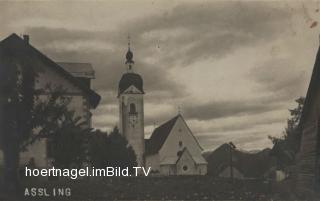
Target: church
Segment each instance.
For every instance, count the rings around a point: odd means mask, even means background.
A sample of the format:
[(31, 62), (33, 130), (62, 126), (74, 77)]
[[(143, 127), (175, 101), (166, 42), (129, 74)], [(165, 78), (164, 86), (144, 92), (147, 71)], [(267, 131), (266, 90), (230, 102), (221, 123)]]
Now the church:
[(137, 157), (137, 162), (139, 166), (151, 167), (152, 173), (162, 175), (205, 175), (207, 172), (207, 163), (202, 154), (203, 150), (181, 114), (179, 114), (156, 128), (149, 139), (145, 139), (144, 130), (144, 97), (145, 93), (143, 87), (143, 80), (141, 76), (135, 72), (133, 68), (134, 64), (133, 57), (133, 53), (130, 49), (130, 43), (129, 41), (126, 57), (127, 72), (123, 74), (119, 82), (118, 89), (119, 113), (119, 126), (120, 132), (127, 140), (134, 150)]

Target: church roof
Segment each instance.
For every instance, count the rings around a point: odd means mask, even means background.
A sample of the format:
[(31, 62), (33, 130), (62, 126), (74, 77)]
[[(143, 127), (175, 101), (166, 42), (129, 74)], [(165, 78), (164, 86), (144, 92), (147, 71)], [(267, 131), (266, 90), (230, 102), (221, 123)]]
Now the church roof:
[(36, 67), (40, 64), (44, 64), (71, 82), (78, 87), (87, 95), (90, 104), (94, 109), (99, 104), (101, 97), (94, 91), (82, 83), (68, 72), (62, 67), (35, 48), (26, 41), (15, 34), (11, 34), (10, 36), (0, 42), (0, 61), (8, 60), (11, 61), (21, 62), (23, 65)]
[(184, 147), (180, 155), (176, 161), (177, 164), (181, 158), (185, 152), (186, 153), (193, 159), (193, 161), (197, 164), (207, 164), (207, 161), (202, 157), (197, 157), (193, 155), (191, 155), (187, 148), (188, 147)]
[(95, 75), (94, 70), (91, 64), (89, 63), (85, 63), (67, 62), (58, 62), (56, 63), (65, 69), (63, 70), (65, 70), (75, 77), (83, 78), (87, 78), (91, 79), (95, 78)]
[(118, 91), (118, 95), (122, 93), (128, 88), (132, 85), (134, 86), (143, 93), (144, 93), (143, 88), (143, 81), (142, 77), (138, 74), (130, 72), (131, 73), (127, 73), (123, 74), (123, 75), (120, 80), (119, 85)]
[(146, 147), (145, 145), (147, 155), (157, 153), (161, 148), (165, 141), (169, 135), (171, 131), (177, 120), (181, 115), (179, 114), (170, 120), (166, 122), (160, 126), (156, 128), (153, 132), (151, 136), (147, 141), (146, 139)]

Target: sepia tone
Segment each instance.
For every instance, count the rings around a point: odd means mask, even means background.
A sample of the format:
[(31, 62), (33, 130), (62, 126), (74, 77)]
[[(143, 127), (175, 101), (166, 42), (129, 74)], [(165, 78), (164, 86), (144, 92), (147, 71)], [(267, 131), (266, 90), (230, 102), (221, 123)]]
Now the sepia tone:
[[(279, 200), (318, 200), (320, 195), (320, 141), (319, 126), (320, 34), (319, 30), (320, 2), (316, 1), (165, 1), (4, 1), (0, 1), (0, 68), (0, 87), (1, 91), (0, 112), (0, 175), (6, 183), (10, 177), (18, 180), (6, 185), (2, 181), (0, 199), (8, 199), (18, 192), (16, 199), (32, 200), (34, 197), (21, 196), (21, 189), (36, 186), (66, 185), (73, 190), (72, 199), (115, 200)], [(82, 178), (75, 182), (62, 177), (23, 178), (21, 173), (24, 167), (41, 168), (51, 168), (58, 164), (68, 169), (93, 168), (97, 166), (116, 165), (120, 169), (128, 166), (131, 177)], [(25, 107), (33, 111), (42, 107), (56, 93), (52, 89), (57, 90), (59, 96), (54, 110), (31, 126), (26, 123), (37, 115), (26, 111)], [(56, 140), (63, 131), (70, 132), (64, 142)], [(134, 178), (132, 168), (137, 166), (142, 168)], [(30, 87), (36, 91), (23, 95)], [(63, 114), (57, 114), (66, 102)], [(79, 132), (80, 139), (74, 136), (74, 132)], [(151, 174), (144, 175), (148, 167)], [(40, 136), (43, 131), (48, 135)], [(58, 125), (52, 126), (53, 120)]]

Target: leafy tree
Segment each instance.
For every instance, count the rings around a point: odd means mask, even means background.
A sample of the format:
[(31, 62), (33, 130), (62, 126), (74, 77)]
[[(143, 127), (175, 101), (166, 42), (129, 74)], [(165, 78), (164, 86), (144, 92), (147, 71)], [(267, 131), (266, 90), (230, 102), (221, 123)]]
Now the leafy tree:
[[(35, 90), (35, 82), (37, 75), (30, 61), (33, 58), (12, 59), (12, 55), (4, 55), (7, 54), (15, 54), (8, 51), (0, 51), (0, 110), (0, 147), (3, 153), (4, 160), (3, 185), (1, 189), (6, 193), (13, 195), (18, 191), (19, 183), (18, 177), (19, 161), (19, 155), (21, 150), (25, 150), (27, 146), (39, 139), (53, 135), (58, 128), (57, 125), (61, 120), (62, 115), (67, 111), (67, 106), (71, 99), (62, 96), (63, 92), (60, 88), (53, 90), (49, 85), (41, 90)], [(41, 97), (42, 92), (46, 92), (46, 98)]]
[(271, 154), (275, 156), (277, 158), (278, 162), (278, 167), (283, 168), (294, 163), (296, 153), (299, 151), (302, 132), (299, 124), (302, 113), (305, 97), (301, 97), (295, 100), (296, 104), (297, 102), (297, 107), (291, 110), (289, 110), (290, 112), (290, 117), (287, 121), (287, 125), (283, 134), (281, 137), (275, 137), (269, 136), (269, 138), (273, 143), (274, 145), (272, 149)]
[(109, 135), (105, 132), (98, 130), (93, 133), (90, 140), (89, 153), (89, 157), (93, 166), (97, 168), (104, 168), (108, 166), (115, 167), (120, 167), (124, 168), (128, 167), (132, 170), (133, 169), (129, 167), (133, 167), (137, 165), (136, 156), (132, 147), (128, 145), (127, 141), (119, 132), (118, 128), (116, 126)]
[(58, 126), (58, 128), (55, 132), (55, 134), (48, 137), (48, 151), (49, 149), (48, 157), (52, 158), (54, 167), (63, 168), (70, 168), (72, 165), (72, 168), (80, 168), (86, 159), (87, 141), (89, 135), (91, 131), (91, 128), (86, 128), (86, 121), (81, 121), (81, 117), (75, 117), (74, 113), (73, 111), (69, 111), (63, 114), (63, 119)]
[[(7, 59), (2, 59), (0, 69), (1, 81), (0, 85), (1, 97), (0, 105), (1, 125), (0, 145), (3, 152), (4, 160), (4, 173), (3, 175), (5, 184), (4, 186), (5, 190), (11, 193), (17, 191), (18, 181), (17, 172), (18, 170), (20, 146), (23, 141), (27, 139), (32, 130), (32, 120), (33, 114), (32, 110), (34, 103), (34, 94), (36, 94), (36, 90), (34, 89), (35, 73), (31, 68), (29, 69), (26, 61), (26, 67), (21, 67), (19, 62), (8, 59), (11, 57), (1, 57), (2, 58), (9, 58)], [(4, 52), (2, 50), (0, 55), (3, 56)]]

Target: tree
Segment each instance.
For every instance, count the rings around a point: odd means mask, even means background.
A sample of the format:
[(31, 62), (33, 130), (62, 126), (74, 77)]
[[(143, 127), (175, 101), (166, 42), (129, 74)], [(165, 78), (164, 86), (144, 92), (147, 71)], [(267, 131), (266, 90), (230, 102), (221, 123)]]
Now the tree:
[[(4, 159), (3, 184), (1, 190), (10, 195), (15, 195), (19, 187), (18, 173), (19, 165), (19, 155), (21, 150), (25, 150), (27, 146), (39, 139), (53, 135), (57, 129), (57, 125), (61, 120), (62, 116), (67, 110), (70, 99), (63, 97), (63, 92), (60, 88), (52, 89), (49, 85), (40, 90), (35, 89), (35, 82), (37, 75), (30, 61), (33, 58), (27, 58), (13, 59), (11, 55), (5, 54), (15, 54), (8, 51), (1, 51), (0, 54), (0, 115), (0, 147), (2, 150)], [(46, 98), (41, 97), (42, 92), (46, 92)]]
[[(34, 95), (36, 91), (34, 88), (35, 73), (32, 69), (28, 69), (20, 66), (19, 63), (9, 59), (7, 60), (2, 60), (1, 65), (1, 82), (0, 86), (1, 96), (1, 100), (0, 104), (1, 110), (1, 126), (0, 145), (3, 152), (4, 160), (4, 179), (6, 191), (10, 193), (13, 193), (17, 191), (18, 183), (18, 178), (17, 174), (19, 162), (19, 156), (20, 146), (23, 141), (27, 139), (32, 129), (31, 121), (32, 117), (32, 109), (34, 102)], [(2, 57), (3, 52), (1, 52)]]
[(119, 132), (118, 128), (116, 126), (109, 135), (105, 132), (101, 132), (100, 130), (95, 131), (92, 135), (90, 140), (89, 153), (89, 157), (91, 162), (94, 167), (99, 168), (104, 168), (108, 166), (125, 168), (128, 167), (132, 170), (132, 166), (133, 167), (137, 165), (136, 156), (132, 147), (128, 145), (127, 141)]
[(72, 168), (81, 168), (81, 167), (86, 159), (87, 141), (89, 135), (91, 131), (91, 128), (86, 128), (86, 121), (81, 121), (81, 117), (75, 117), (74, 113), (73, 111), (69, 111), (62, 115), (64, 120), (59, 123), (58, 128), (55, 132), (55, 134), (48, 137), (48, 151), (49, 149), (48, 157), (53, 158), (53, 167), (64, 168), (70, 168), (72, 165)]
[(291, 110), (289, 110), (290, 112), (290, 116), (288, 120), (287, 121), (287, 125), (283, 134), (281, 137), (275, 137), (269, 136), (269, 138), (273, 143), (274, 145), (272, 149), (271, 154), (275, 156), (276, 157), (278, 162), (278, 167), (283, 168), (294, 163), (296, 153), (299, 151), (302, 132), (299, 124), (302, 113), (305, 98), (304, 97), (300, 97), (294, 101), (297, 103), (297, 107)]

